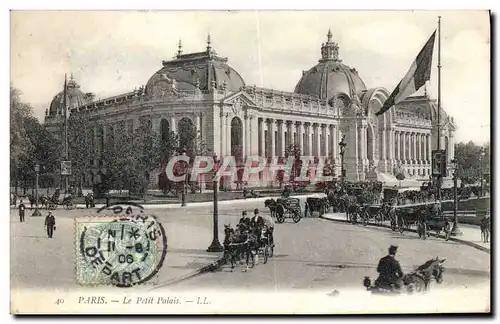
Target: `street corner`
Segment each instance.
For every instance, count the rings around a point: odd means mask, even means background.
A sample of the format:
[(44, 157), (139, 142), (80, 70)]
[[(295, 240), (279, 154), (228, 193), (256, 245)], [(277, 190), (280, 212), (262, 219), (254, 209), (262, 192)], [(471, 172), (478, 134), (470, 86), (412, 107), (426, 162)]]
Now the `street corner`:
[(77, 258), (76, 263), (76, 270), (77, 282), (81, 285), (113, 285), (119, 287), (130, 287), (147, 282), (155, 278), (162, 267), (167, 253), (167, 236), (162, 224), (158, 222), (155, 216), (142, 213), (138, 214), (108, 216), (102, 215), (90, 217), (84, 216), (75, 218), (75, 241)]

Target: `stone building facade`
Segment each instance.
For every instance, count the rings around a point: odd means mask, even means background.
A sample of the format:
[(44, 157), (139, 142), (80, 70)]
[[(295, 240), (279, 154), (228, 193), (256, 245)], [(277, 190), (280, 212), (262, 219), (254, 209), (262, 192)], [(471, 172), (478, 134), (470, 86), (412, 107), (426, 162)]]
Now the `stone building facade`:
[[(331, 40), (332, 34), (328, 32), (327, 41), (321, 45), (321, 55), (318, 63), (303, 73), (293, 92), (281, 91), (246, 85), (241, 75), (228, 64), (228, 59), (217, 55), (208, 39), (206, 51), (184, 54), (179, 43), (179, 52), (173, 60), (162, 62), (162, 67), (150, 78), (145, 86), (130, 92), (100, 100), (94, 100), (80, 89), (73, 79), (68, 84), (69, 109), (71, 114), (87, 111), (98, 123), (94, 131), (95, 141), (106, 136), (106, 132), (115, 132), (121, 127), (132, 129), (138, 127), (141, 120), (147, 120), (155, 130), (162, 134), (172, 131), (177, 132), (178, 123), (192, 123), (211, 154), (218, 156), (232, 155), (243, 157), (257, 155), (272, 159), (285, 156), (285, 149), (293, 144), (299, 147), (303, 155), (326, 156), (336, 167), (335, 175), (340, 175), (341, 161), (338, 143), (344, 135), (346, 140), (345, 165), (347, 180), (354, 181), (366, 180), (368, 174), (379, 173), (392, 174), (394, 169), (399, 166), (405, 169), (409, 175), (419, 179), (428, 180), (431, 170), (431, 150), (436, 149), (438, 139), (437, 128), (437, 104), (426, 95), (410, 97), (379, 117), (375, 115), (389, 95), (387, 89), (377, 87), (368, 89), (356, 70), (344, 64), (339, 57), (339, 45)], [(453, 159), (455, 123), (441, 108), (441, 148), (448, 150), (448, 160)], [(55, 96), (46, 114), (45, 125), (56, 133), (64, 120), (62, 92)], [(96, 168), (87, 178), (87, 183), (99, 181), (99, 167), (95, 161)], [(153, 184), (156, 176), (151, 177)]]

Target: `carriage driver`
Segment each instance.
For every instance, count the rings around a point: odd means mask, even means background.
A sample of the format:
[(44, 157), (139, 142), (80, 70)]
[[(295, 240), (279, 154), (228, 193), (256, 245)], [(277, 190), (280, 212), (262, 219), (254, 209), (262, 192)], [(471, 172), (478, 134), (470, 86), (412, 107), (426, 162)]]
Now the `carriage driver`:
[(250, 219), (247, 215), (247, 211), (242, 211), (242, 216), (239, 221), (239, 225), (240, 224), (246, 225), (244, 226), (249, 229), (251, 220)]
[(270, 245), (273, 247), (274, 247), (274, 238), (273, 234), (274, 230), (274, 226), (275, 224), (273, 218), (269, 215), (263, 215), (264, 223), (267, 228), (267, 234), (269, 238)]
[(264, 220), (262, 216), (259, 215), (259, 209), (255, 208), (257, 209), (254, 209), (254, 215), (251, 220), (251, 226), (255, 235), (257, 236), (257, 242), (260, 242), (262, 230), (265, 224), (264, 225)]
[(398, 246), (391, 245), (388, 251), (388, 255), (380, 259), (377, 269), (377, 271), (380, 274), (376, 281), (376, 285), (394, 285), (396, 289), (401, 288), (402, 284), (403, 272), (399, 263), (395, 258)]

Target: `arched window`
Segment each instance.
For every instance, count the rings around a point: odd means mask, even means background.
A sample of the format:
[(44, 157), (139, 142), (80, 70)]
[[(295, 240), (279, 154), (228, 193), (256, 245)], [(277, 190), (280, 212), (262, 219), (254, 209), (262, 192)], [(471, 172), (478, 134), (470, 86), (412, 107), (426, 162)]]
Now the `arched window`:
[(163, 142), (167, 141), (169, 137), (170, 131), (170, 127), (169, 122), (165, 119), (163, 118), (161, 121), (160, 127), (161, 131), (161, 138)]
[(231, 155), (235, 157), (236, 159), (241, 158), (242, 158), (242, 133), (243, 129), (241, 120), (237, 117), (234, 117), (231, 122)]
[(179, 122), (177, 128), (178, 133), (179, 137), (179, 145), (182, 150), (191, 151), (194, 146), (194, 141), (196, 138), (196, 130), (194, 125), (191, 119), (184, 117)]

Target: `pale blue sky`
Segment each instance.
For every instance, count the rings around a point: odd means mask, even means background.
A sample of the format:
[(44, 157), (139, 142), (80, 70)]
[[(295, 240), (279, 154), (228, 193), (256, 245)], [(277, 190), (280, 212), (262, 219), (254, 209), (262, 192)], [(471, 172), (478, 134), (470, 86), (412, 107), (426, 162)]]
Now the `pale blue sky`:
[[(437, 16), (442, 15), (442, 105), (458, 123), (457, 141), (489, 142), (490, 106), (490, 52), (489, 17), (487, 11), (403, 12), (290, 11), (238, 12), (147, 12), (103, 11), (55, 12), (26, 11), (11, 13), (11, 82), (24, 92), (23, 98), (34, 106), (36, 114), (41, 118), (54, 95), (62, 89), (64, 74), (73, 72), (77, 81), (85, 92), (93, 92), (100, 98), (128, 91), (143, 84), (162, 66), (160, 61), (172, 59), (177, 50), (177, 41), (182, 38), (185, 53), (205, 50), (207, 32), (211, 33), (213, 46), (220, 56), (229, 57), (229, 64), (241, 74), (247, 84), (289, 91), (293, 90), (302, 73), (318, 62), (321, 43), (325, 41), (328, 28), (332, 29), (333, 39), (339, 43), (341, 58), (345, 64), (356, 68), (367, 87), (386, 87), (390, 93), (406, 72), (420, 49), (437, 26)], [(437, 93), (437, 49), (436, 45), (433, 75), (428, 91), (434, 98)]]

